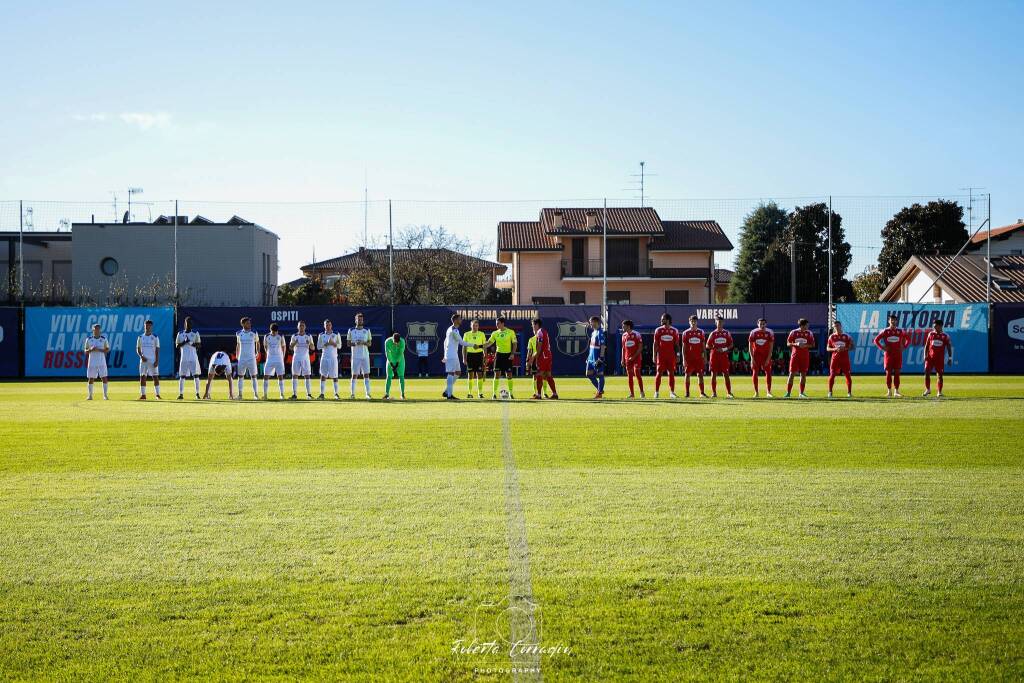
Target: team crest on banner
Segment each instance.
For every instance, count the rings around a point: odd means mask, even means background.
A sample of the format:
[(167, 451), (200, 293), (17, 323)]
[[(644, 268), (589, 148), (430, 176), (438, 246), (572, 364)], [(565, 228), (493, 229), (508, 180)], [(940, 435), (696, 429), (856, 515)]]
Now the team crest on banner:
[(428, 353), (433, 354), (437, 347), (437, 323), (433, 322), (407, 322), (407, 340), (408, 350), (414, 353), (416, 341), (427, 341), (429, 345), (429, 349)]
[(589, 338), (586, 324), (581, 322), (560, 322), (558, 325), (558, 332), (556, 340), (556, 346), (564, 355), (575, 356), (584, 353), (587, 349), (589, 345)]

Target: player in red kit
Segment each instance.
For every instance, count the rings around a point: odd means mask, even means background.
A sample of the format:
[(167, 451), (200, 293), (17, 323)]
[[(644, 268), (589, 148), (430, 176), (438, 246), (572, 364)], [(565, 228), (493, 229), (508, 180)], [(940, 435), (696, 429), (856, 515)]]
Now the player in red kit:
[(842, 325), (838, 320), (833, 323), (833, 334), (827, 339), (826, 351), (831, 353), (829, 378), (828, 383), (828, 398), (832, 398), (835, 378), (841, 374), (845, 376), (847, 388), (847, 398), (852, 397), (852, 379), (849, 353), (854, 347), (854, 340), (843, 331)]
[(910, 337), (897, 326), (898, 319), (896, 315), (889, 315), (887, 321), (887, 327), (880, 332), (874, 339), (874, 345), (884, 352), (884, 367), (886, 376), (887, 392), (887, 397), (902, 397), (899, 392), (900, 384), (900, 378), (903, 356), (903, 350), (910, 344)]
[(680, 349), (681, 339), (678, 330), (671, 325), (672, 317), (666, 312), (661, 318), (661, 326), (654, 332), (653, 353), (656, 361), (655, 398), (658, 398), (662, 377), (667, 374), (671, 398), (678, 398), (674, 392), (675, 384), (675, 376)]
[(925, 387), (924, 398), (931, 394), (931, 375), (934, 371), (937, 375), (937, 397), (943, 397), (944, 366), (947, 353), (951, 362), (953, 357), (953, 348), (950, 337), (943, 330), (943, 322), (937, 318), (933, 323), (933, 329), (926, 334), (925, 343), (924, 372), (925, 376)]
[(690, 327), (682, 333), (682, 341), (685, 378), (685, 397), (690, 398), (690, 379), (692, 375), (697, 374), (700, 393), (701, 398), (707, 398), (704, 386), (704, 351), (706, 343), (705, 333), (698, 326), (698, 319), (696, 315), (690, 315), (689, 320)]
[(723, 328), (724, 320), (720, 315), (715, 318), (716, 328), (707, 337), (707, 347), (710, 353), (710, 361), (709, 361), (711, 376), (712, 397), (717, 397), (717, 377), (719, 373), (723, 375), (728, 397), (734, 398), (731, 388), (730, 369), (730, 353), (734, 345), (733, 339), (730, 333)]
[(800, 374), (799, 393), (799, 398), (807, 398), (805, 391), (807, 374), (810, 366), (810, 351), (815, 344), (814, 334), (809, 330), (809, 320), (801, 318), (798, 322), (798, 328), (790, 332), (787, 339), (787, 345), (791, 350), (788, 382), (785, 397), (790, 398), (795, 375)]
[(622, 340), (622, 362), (627, 374), (629, 390), (629, 398), (635, 398), (634, 387), (634, 378), (638, 384), (641, 398), (645, 398), (642, 374), (642, 336), (635, 331), (633, 322), (625, 319), (622, 324), (623, 329)]
[(751, 361), (752, 378), (755, 398), (759, 397), (759, 375), (764, 372), (766, 380), (766, 396), (772, 398), (771, 388), (772, 384), (772, 370), (771, 366), (774, 343), (774, 333), (768, 326), (765, 317), (757, 320), (757, 327), (750, 334), (748, 338), (748, 345)]
[(532, 325), (536, 342), (536, 349), (534, 358), (535, 370), (535, 393), (534, 397), (539, 399), (542, 394), (544, 383), (546, 382), (551, 391), (549, 399), (558, 399), (557, 391), (552, 374), (553, 356), (550, 343), (550, 338), (547, 332), (543, 327), (543, 321), (540, 317), (532, 319)]

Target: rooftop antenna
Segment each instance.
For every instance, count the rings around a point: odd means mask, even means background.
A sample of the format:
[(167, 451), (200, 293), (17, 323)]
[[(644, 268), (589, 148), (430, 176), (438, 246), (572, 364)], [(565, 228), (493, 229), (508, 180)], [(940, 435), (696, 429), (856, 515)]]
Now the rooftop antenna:
[(639, 192), (640, 206), (644, 208), (646, 199), (645, 186), (646, 177), (657, 175), (655, 174), (647, 173), (645, 168), (646, 162), (644, 161), (639, 161), (640, 171), (638, 174), (631, 174), (630, 177), (637, 180), (632, 181), (637, 185), (623, 189), (635, 192)]
[(109, 191), (113, 198), (113, 222), (118, 222), (118, 195), (117, 191)]
[(367, 245), (368, 235), (368, 175), (366, 170), (364, 167), (364, 227), (363, 242), (364, 246)]
[(960, 191), (967, 191), (969, 194), (969, 201), (967, 210), (968, 212), (968, 224), (967, 226), (968, 234), (973, 234), (973, 193), (976, 191), (986, 189), (982, 187), (968, 187), (964, 188), (960, 188)]
[(129, 187), (127, 191), (128, 193), (128, 222), (132, 221), (131, 205), (132, 201), (132, 196), (138, 194), (143, 194), (143, 188), (139, 187)]

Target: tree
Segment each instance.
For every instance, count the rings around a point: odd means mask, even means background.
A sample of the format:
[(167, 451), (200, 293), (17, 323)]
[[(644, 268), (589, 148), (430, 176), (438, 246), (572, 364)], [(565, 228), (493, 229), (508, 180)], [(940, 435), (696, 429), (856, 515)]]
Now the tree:
[[(788, 216), (787, 242), (796, 241), (797, 302), (828, 302), (829, 247), (829, 206), (823, 202), (795, 208)], [(845, 278), (852, 259), (851, 246), (845, 239), (841, 216), (832, 211), (832, 279), (834, 300), (851, 300), (854, 295), (851, 283)], [(783, 301), (789, 301), (788, 295)]]
[(880, 270), (875, 266), (869, 266), (852, 280), (852, 287), (857, 301), (865, 303), (877, 302), (885, 288), (886, 285)]
[(731, 303), (742, 303), (760, 301), (788, 301), (789, 291), (789, 265), (788, 246), (785, 242), (788, 217), (786, 211), (772, 203), (761, 204), (746, 216), (741, 230), (740, 247), (736, 269), (729, 286), (728, 298)]
[(297, 287), (286, 285), (278, 286), (278, 305), (285, 306), (316, 305), (325, 305), (335, 303), (342, 303), (335, 288), (325, 287), (320, 278), (312, 278)]
[(877, 262), (883, 281), (887, 285), (912, 255), (955, 254), (969, 237), (963, 219), (963, 208), (955, 202), (946, 200), (936, 200), (925, 205), (917, 204), (903, 208), (887, 222), (881, 233), (883, 245)]
[[(426, 225), (407, 227), (399, 232), (394, 245), (394, 304), (399, 305), (444, 305), (481, 303), (491, 292), (491, 270), (483, 260), (487, 250), (483, 245), (476, 247), (468, 240), (447, 231), (443, 226), (435, 227)], [(386, 305), (391, 303), (389, 260), (386, 250), (367, 249), (360, 252), (359, 264), (348, 273), (343, 281), (343, 292), (352, 305)]]

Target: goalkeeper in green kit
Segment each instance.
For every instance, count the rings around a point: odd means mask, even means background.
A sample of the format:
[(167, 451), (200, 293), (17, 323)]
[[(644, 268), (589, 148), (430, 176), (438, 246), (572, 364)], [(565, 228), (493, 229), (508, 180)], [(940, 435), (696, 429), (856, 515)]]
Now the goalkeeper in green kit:
[(386, 383), (384, 399), (390, 401), (390, 394), (393, 378), (398, 377), (401, 393), (400, 398), (405, 401), (405, 362), (406, 342), (397, 331), (385, 340), (384, 349), (387, 364), (386, 373)]

